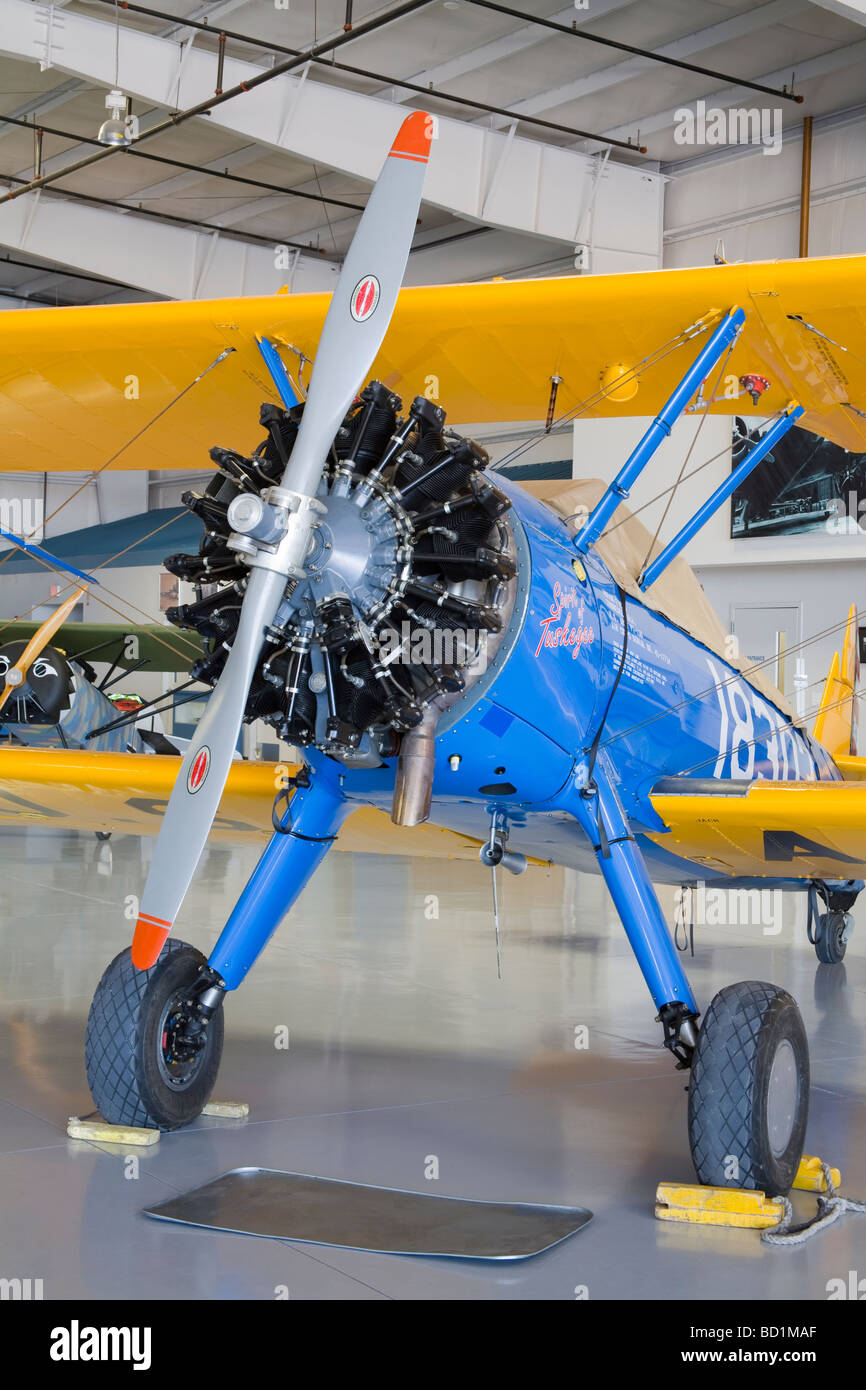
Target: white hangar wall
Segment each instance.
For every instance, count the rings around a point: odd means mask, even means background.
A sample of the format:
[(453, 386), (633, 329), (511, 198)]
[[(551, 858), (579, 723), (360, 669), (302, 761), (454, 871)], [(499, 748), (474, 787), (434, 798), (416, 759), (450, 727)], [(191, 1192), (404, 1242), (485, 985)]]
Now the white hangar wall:
[[(767, 154), (746, 146), (700, 153), (693, 159), (662, 167), (666, 177), (664, 228), (664, 266), (673, 268), (712, 264), (714, 248), (721, 237), (729, 261), (789, 258), (798, 256), (802, 136), (800, 127), (784, 134), (779, 152)], [(813, 257), (866, 252), (866, 109), (858, 108), (815, 120), (813, 128), (809, 254)]]

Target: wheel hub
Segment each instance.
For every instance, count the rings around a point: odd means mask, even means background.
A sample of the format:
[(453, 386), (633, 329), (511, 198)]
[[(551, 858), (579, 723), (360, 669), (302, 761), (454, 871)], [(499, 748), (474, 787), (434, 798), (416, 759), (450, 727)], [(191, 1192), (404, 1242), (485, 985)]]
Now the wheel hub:
[(767, 1102), (767, 1124), (770, 1147), (774, 1157), (778, 1158), (787, 1150), (795, 1122), (799, 1084), (796, 1058), (791, 1042), (784, 1038), (776, 1050), (769, 1077)]
[(167, 1002), (160, 1021), (158, 1055), (160, 1073), (169, 1085), (181, 1089), (190, 1084), (196, 1072), (201, 1054), (205, 1044), (205, 1033), (193, 1039), (187, 1035), (189, 1020), (185, 1000), (175, 997)]

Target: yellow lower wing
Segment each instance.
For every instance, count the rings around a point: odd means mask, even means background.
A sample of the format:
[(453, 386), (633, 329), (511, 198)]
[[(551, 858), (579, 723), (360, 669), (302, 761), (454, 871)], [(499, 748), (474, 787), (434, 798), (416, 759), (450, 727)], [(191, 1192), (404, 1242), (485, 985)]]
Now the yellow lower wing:
[(668, 828), (668, 833), (652, 833), (651, 838), (661, 847), (718, 873), (747, 877), (847, 880), (866, 877), (866, 782), (719, 782), (715, 791), (706, 781), (690, 785), (686, 778), (661, 782), (651, 795), (652, 804)]
[[(156, 836), (181, 760), (173, 756), (0, 748), (0, 825), (43, 825), (55, 828)], [(386, 813), (363, 807), (343, 826), (336, 848), (356, 852), (477, 860), (479, 841), (430, 825), (407, 829), (394, 826)], [(263, 842), (271, 830), (271, 811), (276, 791), (276, 765), (239, 761), (233, 763), (213, 829), (213, 838), (223, 842)]]

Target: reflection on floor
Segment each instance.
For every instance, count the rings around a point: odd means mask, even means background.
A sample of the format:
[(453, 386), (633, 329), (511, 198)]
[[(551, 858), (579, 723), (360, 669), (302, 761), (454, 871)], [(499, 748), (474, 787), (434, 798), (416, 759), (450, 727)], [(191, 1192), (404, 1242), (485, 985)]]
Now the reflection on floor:
[[(66, 1117), (91, 1111), (82, 1062), (84, 1024), (92, 991), (107, 961), (128, 942), (150, 846), (124, 836), (101, 846), (92, 836), (3, 830), (0, 867), (6, 891), (0, 923), (0, 1277), (42, 1279), (45, 1298), (224, 1298), (419, 1299), (730, 1298), (825, 1298), (827, 1279), (866, 1273), (866, 1220), (849, 1216), (799, 1251), (769, 1249), (754, 1232), (678, 1228), (654, 1221), (651, 1201), (658, 1180), (693, 1180), (686, 1137), (684, 1079), (660, 1048), (654, 1009), (598, 879), (538, 869), (502, 883), (505, 971), (497, 981), (488, 872), (469, 864), (332, 855), (227, 1009), (227, 1041), (218, 1094), (250, 1102), (250, 1121), (206, 1120), (141, 1152), (137, 1163), (65, 1137)], [(502, 1266), (391, 1257), (172, 1227), (141, 1217), (140, 1208), (246, 1164), (467, 1197), (586, 1205), (596, 1213), (591, 1227), (532, 1262)], [(866, 920), (839, 967), (819, 966), (805, 936), (800, 902), (786, 900), (781, 926), (698, 927), (690, 977), (701, 1002), (734, 979), (765, 978), (792, 990), (803, 1011), (812, 1048), (813, 1092), (807, 1148), (840, 1166), (850, 1195), (866, 1196)], [(178, 923), (178, 935), (208, 950), (256, 857), (253, 852), (209, 849)], [(802, 1193), (795, 1204), (804, 1215), (814, 1210), (814, 1199)]]

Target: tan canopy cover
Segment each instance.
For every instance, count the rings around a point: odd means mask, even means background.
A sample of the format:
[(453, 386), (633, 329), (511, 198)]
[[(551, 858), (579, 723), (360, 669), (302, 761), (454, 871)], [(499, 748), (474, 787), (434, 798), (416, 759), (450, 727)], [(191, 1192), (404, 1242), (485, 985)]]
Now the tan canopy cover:
[[(680, 554), (645, 593), (636, 582), (645, 565), (664, 548), (661, 542), (652, 543), (652, 536), (643, 523), (622, 503), (594, 548), (618, 584), (630, 595), (661, 614), (731, 665), (748, 675), (749, 681), (791, 721), (796, 722), (795, 711), (762, 669), (756, 669), (746, 656), (732, 657), (729, 652), (730, 636), (706, 596), (694, 572)], [(604, 493), (606, 486), (600, 479), (535, 480), (521, 484), (531, 495), (543, 501), (565, 517), (578, 516), (573, 524), (575, 530)]]

